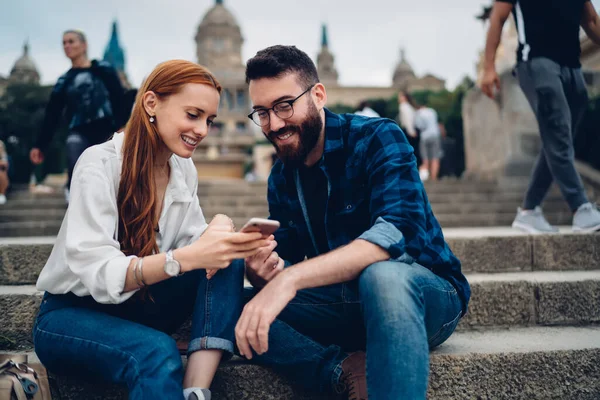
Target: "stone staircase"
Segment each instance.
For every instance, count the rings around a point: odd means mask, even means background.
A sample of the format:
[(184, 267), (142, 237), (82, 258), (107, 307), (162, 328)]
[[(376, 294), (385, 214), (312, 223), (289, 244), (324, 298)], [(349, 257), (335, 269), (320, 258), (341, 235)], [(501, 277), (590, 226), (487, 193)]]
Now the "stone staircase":
[[(492, 182), (478, 182), (450, 179), (434, 183), (427, 182), (425, 187), (434, 212), (443, 228), (462, 227), (510, 226), (515, 215), (516, 209), (522, 201), (527, 183), (524, 179), (519, 180)], [(57, 187), (54, 194), (30, 194), (26, 187), (18, 187), (9, 192), (8, 203), (0, 207), (0, 237), (39, 236), (55, 236), (58, 232), (66, 207), (61, 188)], [(231, 217), (239, 228), (251, 217), (267, 217), (266, 183), (249, 183), (242, 181), (231, 180), (229, 181), (200, 181), (198, 194), (205, 216), (209, 221), (216, 213), (223, 213)], [(550, 222), (557, 225), (570, 225), (572, 216), (557, 189), (553, 188), (544, 204), (545, 214)], [(594, 193), (590, 186), (587, 193)]]
[[(445, 343), (430, 354), (431, 370), (428, 398), (437, 399), (599, 399), (600, 392), (600, 234), (588, 235), (569, 234), (530, 236), (509, 232), (486, 237), (484, 229), (467, 235), (458, 230), (446, 229), (446, 237), (453, 250), (462, 261), (464, 270), (472, 286), (472, 298), (468, 315), (462, 320), (456, 333)], [(33, 284), (51, 249), (51, 239), (5, 239), (0, 245), (0, 351), (32, 352), (31, 331), (33, 320), (41, 299)], [(300, 391), (273, 371), (235, 359), (220, 368), (214, 383), (213, 394), (218, 399), (253, 399), (294, 400), (323, 398)], [(89, 382), (82, 382), (60, 376), (52, 376), (53, 399), (126, 399), (126, 390), (121, 387)], [(248, 199), (231, 195), (229, 201), (247, 208), (261, 206)], [(183, 330), (177, 337), (186, 337)], [(260, 190), (251, 185), (249, 190)]]

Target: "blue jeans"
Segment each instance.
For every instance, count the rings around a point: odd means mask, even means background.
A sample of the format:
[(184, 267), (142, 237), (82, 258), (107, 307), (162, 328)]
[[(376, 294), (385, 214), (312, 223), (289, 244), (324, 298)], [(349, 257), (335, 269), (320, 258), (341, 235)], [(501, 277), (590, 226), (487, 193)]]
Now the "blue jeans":
[(537, 57), (525, 62), (518, 62), (517, 73), (520, 85), (536, 116), (540, 132), (542, 147), (533, 170), (523, 205), (525, 209), (533, 209), (542, 203), (553, 181), (557, 183), (563, 196), (573, 212), (588, 201), (582, 181), (574, 165), (575, 155), (574, 140), (588, 103), (588, 96), (581, 68), (571, 68), (562, 66), (547, 58)]
[[(367, 383), (370, 400), (391, 399), (425, 399), (429, 373), (429, 350), (441, 344), (452, 334), (462, 315), (462, 303), (454, 287), (447, 281), (420, 265), (388, 261), (373, 264), (365, 269), (356, 281), (300, 291), (271, 326), (269, 334), (269, 351), (252, 359), (259, 363), (273, 367), (306, 389), (313, 391), (335, 393), (342, 390), (340, 383), (341, 365), (350, 351), (367, 350)], [(248, 288), (247, 297), (253, 295)]]
[(79, 297), (73, 294), (57, 295), (45, 294), (33, 331), (35, 350), (42, 363), (53, 373), (74, 376), (89, 380), (95, 379), (128, 385), (130, 399), (183, 399), (183, 368), (180, 355), (174, 339), (170, 335), (192, 314), (192, 328), (188, 353), (204, 349), (217, 349), (225, 351), (224, 358), (228, 358), (234, 351), (234, 329), (242, 309), (244, 265), (240, 260), (236, 260), (226, 269), (220, 271), (210, 280), (205, 279), (205, 270), (199, 270), (152, 285), (148, 291), (154, 300), (147, 299), (142, 301), (135, 296), (124, 303), (116, 305), (96, 303), (91, 296)]

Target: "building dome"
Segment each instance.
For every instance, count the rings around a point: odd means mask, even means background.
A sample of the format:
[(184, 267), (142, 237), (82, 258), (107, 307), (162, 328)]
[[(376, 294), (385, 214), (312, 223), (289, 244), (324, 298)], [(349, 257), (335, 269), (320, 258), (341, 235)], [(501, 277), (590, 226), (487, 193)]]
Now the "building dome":
[(13, 83), (18, 83), (39, 84), (40, 80), (40, 76), (35, 64), (29, 55), (29, 46), (27, 42), (23, 45), (23, 55), (18, 59), (11, 70), (9, 80)]
[[(239, 25), (236, 20), (232, 13), (224, 6), (222, 1), (217, 1), (216, 3), (205, 15), (199, 26), (199, 30), (211, 26), (228, 26), (236, 28), (240, 31)], [(240, 34), (241, 37), (241, 31)]]
[(396, 66), (393, 76), (393, 86), (398, 88), (402, 88), (406, 86), (410, 81), (416, 78), (416, 76), (413, 69), (406, 59), (404, 49), (401, 49), (400, 55), (400, 60)]
[(197, 44), (197, 55), (198, 63), (206, 66), (214, 72), (219, 74), (219, 70), (228, 70), (233, 69), (237, 70), (243, 67), (241, 54), (243, 39), (240, 27), (236, 19), (233, 15), (224, 5), (222, 0), (216, 0), (215, 4), (205, 15), (199, 25), (195, 39)]

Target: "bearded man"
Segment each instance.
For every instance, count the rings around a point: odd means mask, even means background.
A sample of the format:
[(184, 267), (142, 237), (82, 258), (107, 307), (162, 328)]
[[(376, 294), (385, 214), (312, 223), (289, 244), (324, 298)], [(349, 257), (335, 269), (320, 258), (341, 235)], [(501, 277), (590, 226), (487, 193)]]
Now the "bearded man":
[(248, 277), (254, 287), (249, 290), (249, 300), (236, 327), (236, 339), (241, 355), (273, 368), (309, 390), (325, 393), (346, 393), (350, 399), (425, 399), (429, 372), (429, 350), (447, 340), (466, 311), (471, 289), (461, 270), (461, 265), (444, 240), (440, 226), (433, 214), (420, 178), (413, 150), (395, 121), (349, 114), (338, 115), (325, 108), (327, 95), (314, 64), (307, 54), (293, 46), (273, 46), (258, 52), (247, 64), (246, 75), (254, 111), (248, 116), (258, 125), (275, 148), (279, 159), (272, 168), (268, 188), (269, 217), (282, 223), (273, 242), (253, 257), (245, 260)]

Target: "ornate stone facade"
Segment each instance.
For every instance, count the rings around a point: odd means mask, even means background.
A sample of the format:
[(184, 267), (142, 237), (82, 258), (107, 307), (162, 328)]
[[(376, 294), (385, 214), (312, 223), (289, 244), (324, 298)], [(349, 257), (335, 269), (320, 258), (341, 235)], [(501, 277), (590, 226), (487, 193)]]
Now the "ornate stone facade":
[(29, 54), (29, 46), (27, 42), (23, 45), (23, 54), (15, 63), (10, 73), (8, 80), (9, 84), (17, 83), (22, 84), (29, 84), (40, 85), (40, 75), (36, 66)]
[(328, 44), (328, 39), (327, 26), (323, 23), (322, 28), (321, 50), (317, 57), (317, 70), (321, 82), (328, 87), (333, 87), (338, 86), (338, 73), (335, 67), (334, 57), (332, 53), (330, 52)]
[(242, 60), (242, 53), (243, 38), (240, 27), (235, 17), (224, 5), (222, 0), (216, 0), (215, 4), (207, 12), (199, 25), (195, 39), (197, 47), (197, 62), (213, 72), (223, 87), (218, 118), (209, 136), (202, 143), (200, 150), (195, 153), (194, 158), (200, 176), (242, 177), (247, 164), (251, 162), (250, 154), (258, 136), (262, 136), (259, 129), (247, 118), (251, 106), (245, 81), (245, 66)]
[(17, 59), (10, 71), (10, 75), (7, 77), (0, 76), (0, 97), (2, 97), (6, 91), (7, 87), (12, 84), (27, 84), (40, 85), (40, 75), (34, 62), (29, 53), (29, 46), (26, 41), (23, 46), (23, 55)]
[(341, 86), (337, 85), (331, 86), (324, 82), (327, 89), (329, 104), (340, 104), (355, 107), (362, 101), (375, 98), (389, 98), (395, 95), (400, 91), (411, 92), (427, 90), (437, 91), (445, 89), (445, 80), (439, 78), (431, 74), (428, 74), (422, 77), (417, 77), (412, 67), (406, 59), (405, 50), (400, 50), (400, 59), (395, 68), (392, 77), (392, 83), (389, 87), (361, 86)]

